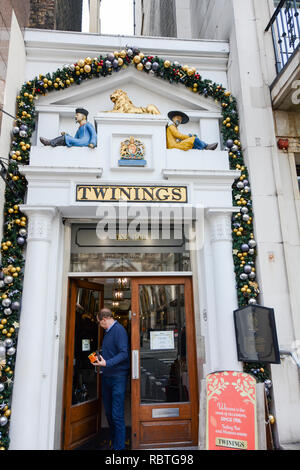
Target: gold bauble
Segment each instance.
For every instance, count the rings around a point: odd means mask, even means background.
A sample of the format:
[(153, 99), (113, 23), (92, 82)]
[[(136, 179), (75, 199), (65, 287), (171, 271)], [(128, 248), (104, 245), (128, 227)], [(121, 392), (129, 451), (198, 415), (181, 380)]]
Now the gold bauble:
[(274, 416), (273, 415), (269, 415), (269, 421), (271, 425), (272, 423), (272, 426), (275, 422), (276, 421)]
[(145, 57), (143, 53), (139, 53), (139, 56), (141, 60)]
[(123, 50), (119, 52), (121, 53), (119, 54), (122, 59), (123, 57), (123, 60), (126, 56), (126, 52), (127, 51)]
[(77, 63), (80, 68), (81, 68), (85, 65), (85, 61), (81, 59), (80, 60), (79, 59)]
[(194, 70), (191, 68), (190, 67), (187, 71), (188, 76), (192, 76), (194, 74)]
[(142, 63), (138, 63), (137, 66), (137, 70), (142, 71), (144, 67)]
[(88, 64), (87, 63), (84, 67), (84, 71), (87, 73), (90, 73), (91, 71), (91, 66)]
[(88, 58), (85, 58), (85, 63), (89, 65), (92, 63), (92, 59), (90, 57), (86, 57)]
[(121, 66), (122, 66), (124, 62), (122, 58), (120, 56), (118, 59), (118, 65)]
[(164, 63), (164, 67), (167, 68), (169, 68), (171, 66), (171, 62), (168, 60), (167, 59)]
[(114, 51), (114, 55), (116, 58), (119, 57), (119, 52), (118, 51)]
[(185, 65), (181, 68), (186, 72), (190, 67), (188, 65)]
[(141, 62), (141, 59), (139, 55), (136, 55), (133, 60), (135, 64), (136, 63), (137, 64)]

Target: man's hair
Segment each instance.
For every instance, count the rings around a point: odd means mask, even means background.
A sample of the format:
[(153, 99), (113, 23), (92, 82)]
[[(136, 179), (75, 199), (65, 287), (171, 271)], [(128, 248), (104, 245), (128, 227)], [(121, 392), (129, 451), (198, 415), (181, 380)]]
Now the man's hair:
[(98, 320), (101, 320), (105, 318), (113, 318), (113, 314), (111, 310), (108, 308), (104, 308), (99, 311), (97, 315)]

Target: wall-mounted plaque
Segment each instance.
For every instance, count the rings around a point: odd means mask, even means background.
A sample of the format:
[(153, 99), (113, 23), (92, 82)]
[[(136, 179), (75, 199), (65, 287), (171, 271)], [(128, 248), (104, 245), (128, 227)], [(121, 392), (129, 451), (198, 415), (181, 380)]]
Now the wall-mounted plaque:
[(256, 393), (256, 382), (255, 378), (248, 374), (242, 372), (228, 371), (209, 374), (206, 378), (207, 409), (206, 430), (206, 446), (207, 450), (257, 450), (258, 446), (257, 439)]
[(280, 356), (277, 337), (274, 313), (274, 309), (256, 305), (251, 305), (234, 311), (234, 317), (238, 356), (238, 360), (244, 362), (255, 362), (280, 364)]

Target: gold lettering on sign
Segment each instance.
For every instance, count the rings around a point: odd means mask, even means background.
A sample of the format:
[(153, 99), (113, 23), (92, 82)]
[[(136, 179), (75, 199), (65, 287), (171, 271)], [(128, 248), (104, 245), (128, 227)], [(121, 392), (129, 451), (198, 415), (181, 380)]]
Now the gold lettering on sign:
[(173, 203), (187, 203), (187, 186), (131, 186), (99, 185), (77, 185), (76, 190), (76, 201), (83, 202), (115, 202), (122, 201), (152, 203), (162, 203), (166, 202)]
[(235, 449), (246, 450), (247, 448), (247, 441), (232, 439), (220, 438), (216, 438), (216, 446), (223, 447), (231, 448)]

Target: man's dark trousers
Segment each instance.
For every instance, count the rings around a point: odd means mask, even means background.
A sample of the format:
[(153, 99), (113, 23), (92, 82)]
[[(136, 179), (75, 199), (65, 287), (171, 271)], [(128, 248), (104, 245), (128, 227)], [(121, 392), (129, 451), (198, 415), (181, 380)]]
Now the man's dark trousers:
[(125, 449), (125, 430), (124, 407), (125, 394), (128, 376), (126, 373), (126, 375), (108, 376), (102, 375), (102, 398), (110, 430), (111, 439), (114, 450), (121, 450)]

